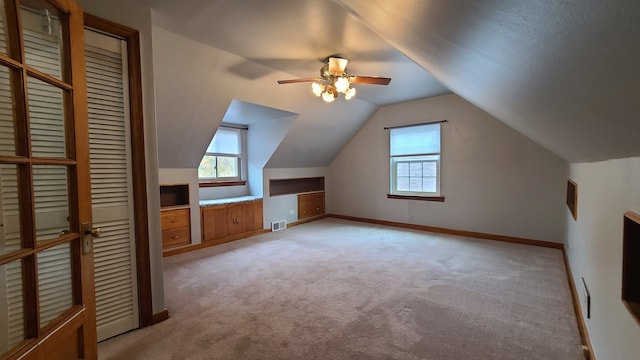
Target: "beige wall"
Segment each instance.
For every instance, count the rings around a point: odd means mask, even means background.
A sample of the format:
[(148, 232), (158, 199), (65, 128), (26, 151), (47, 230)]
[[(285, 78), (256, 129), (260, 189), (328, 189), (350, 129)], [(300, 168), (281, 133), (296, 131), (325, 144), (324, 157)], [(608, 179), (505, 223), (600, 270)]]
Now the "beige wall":
[(597, 359), (636, 359), (640, 353), (640, 326), (621, 302), (623, 213), (627, 211), (640, 212), (640, 157), (590, 163), (570, 164), (570, 178), (577, 183), (578, 195), (577, 220), (573, 219), (568, 210), (564, 210), (567, 223), (567, 252), (583, 310), (586, 318), (585, 294), (583, 290), (582, 277), (586, 281), (591, 297), (591, 319), (585, 319), (594, 351)]
[[(568, 168), (567, 162), (538, 145), (458, 96), (452, 94), (381, 107), (377, 112), (353, 138), (329, 166), (327, 207), (330, 213), (416, 224), (558, 242), (562, 241), (564, 234), (564, 189)], [(442, 195), (446, 197), (445, 203), (388, 199), (389, 181), (388, 131), (383, 127), (443, 120), (448, 120), (442, 127)]]

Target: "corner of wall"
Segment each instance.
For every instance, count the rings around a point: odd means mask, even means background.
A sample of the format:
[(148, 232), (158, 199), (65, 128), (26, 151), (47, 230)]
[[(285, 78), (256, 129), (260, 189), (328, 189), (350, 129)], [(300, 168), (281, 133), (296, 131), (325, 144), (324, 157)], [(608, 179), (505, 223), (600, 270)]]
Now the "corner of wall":
[[(640, 325), (629, 312), (621, 299), (622, 269), (622, 229), (624, 212), (631, 210), (640, 213), (640, 157), (588, 163), (571, 163), (569, 177), (577, 183), (578, 194), (577, 211), (577, 221), (566, 211), (566, 251), (583, 314), (583, 319), (586, 325), (595, 357), (602, 359), (622, 359), (635, 358), (640, 351)], [(586, 318), (586, 301), (582, 281), (584, 277), (590, 293), (591, 303), (591, 318)]]

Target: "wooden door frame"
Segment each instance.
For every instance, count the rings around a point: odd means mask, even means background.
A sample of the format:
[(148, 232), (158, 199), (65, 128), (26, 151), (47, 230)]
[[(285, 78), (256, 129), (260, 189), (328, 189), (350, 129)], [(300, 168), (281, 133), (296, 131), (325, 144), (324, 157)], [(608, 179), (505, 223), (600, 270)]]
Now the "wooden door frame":
[(135, 225), (135, 240), (140, 327), (148, 326), (167, 319), (169, 314), (165, 311), (154, 315), (153, 310), (151, 280), (148, 219), (144, 132), (140, 46), (139, 31), (93, 15), (85, 12), (84, 17), (85, 28), (89, 28), (120, 37), (126, 42), (128, 65), (129, 101), (130, 105), (130, 127), (131, 157), (134, 219)]

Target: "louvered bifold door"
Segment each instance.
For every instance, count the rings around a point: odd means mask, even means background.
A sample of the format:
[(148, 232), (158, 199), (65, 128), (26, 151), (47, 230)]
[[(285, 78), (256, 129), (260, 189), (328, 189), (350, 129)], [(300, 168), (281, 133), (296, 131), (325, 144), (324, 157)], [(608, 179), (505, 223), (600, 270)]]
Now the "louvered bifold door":
[(128, 94), (126, 43), (121, 40), (89, 30), (85, 31), (87, 71), (91, 170), (93, 221), (95, 226), (102, 228), (102, 235), (94, 241), (96, 289), (96, 305), (98, 332), (98, 339), (102, 340), (139, 327), (136, 273), (131, 166), (130, 128)]

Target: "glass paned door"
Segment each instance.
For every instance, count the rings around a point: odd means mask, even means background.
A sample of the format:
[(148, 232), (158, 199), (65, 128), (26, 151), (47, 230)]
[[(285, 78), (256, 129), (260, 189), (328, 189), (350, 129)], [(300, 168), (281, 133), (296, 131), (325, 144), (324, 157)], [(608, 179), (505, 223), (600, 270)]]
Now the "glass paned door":
[(95, 309), (91, 244), (91, 206), (85, 76), (84, 71), (84, 45), (82, 9), (72, 0), (0, 0), (0, 358), (96, 358)]

